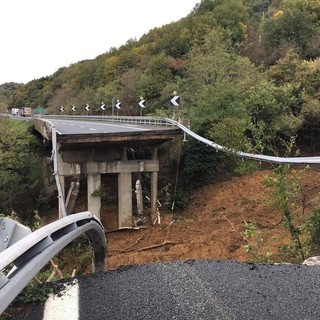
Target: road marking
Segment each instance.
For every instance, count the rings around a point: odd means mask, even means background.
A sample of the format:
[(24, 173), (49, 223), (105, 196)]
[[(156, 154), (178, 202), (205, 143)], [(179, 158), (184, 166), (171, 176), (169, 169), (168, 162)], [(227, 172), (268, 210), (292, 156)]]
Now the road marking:
[(94, 128), (89, 128), (90, 130), (95, 131), (97, 130)]
[[(99, 126), (106, 126), (122, 128), (131, 129), (139, 131), (151, 131), (151, 129), (147, 129), (139, 126), (135, 124), (116, 124), (105, 122), (106, 123), (87, 121), (88, 122), (82, 121), (75, 121), (79, 124), (81, 123), (87, 126), (91, 124), (92, 125), (93, 123)], [(55, 121), (59, 122), (61, 121), (57, 120)], [(70, 120), (69, 122), (73, 121), (74, 120)]]
[(79, 287), (78, 282), (79, 281), (75, 280), (66, 286), (64, 290), (55, 295), (50, 295), (45, 304), (43, 320), (59, 320), (63, 319), (74, 320), (79, 320)]
[(121, 125), (117, 125), (108, 123), (100, 123), (100, 124), (105, 126), (106, 125), (112, 127), (124, 128), (137, 130), (138, 131), (149, 131), (152, 129), (140, 128), (142, 127), (137, 127), (137, 125), (132, 125), (128, 124), (124, 125), (125, 124)]

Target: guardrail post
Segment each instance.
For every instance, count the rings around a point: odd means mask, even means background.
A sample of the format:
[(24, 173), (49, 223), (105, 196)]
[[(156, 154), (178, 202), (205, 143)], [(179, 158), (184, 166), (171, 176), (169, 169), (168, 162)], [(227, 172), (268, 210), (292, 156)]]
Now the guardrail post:
[(4, 250), (26, 236), (31, 233), (31, 229), (7, 217), (2, 217), (4, 218), (0, 218), (0, 252), (4, 251)]

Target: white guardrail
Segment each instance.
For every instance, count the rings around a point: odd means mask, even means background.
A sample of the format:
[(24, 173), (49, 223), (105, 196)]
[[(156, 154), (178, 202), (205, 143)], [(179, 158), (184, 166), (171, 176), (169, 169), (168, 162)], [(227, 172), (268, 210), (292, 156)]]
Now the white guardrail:
[[(31, 280), (55, 255), (81, 234), (86, 233), (93, 248), (93, 258), (92, 256), (93, 271), (104, 271), (105, 267), (106, 243), (104, 229), (99, 220), (89, 212), (83, 212), (70, 215), (47, 225), (23, 237), (0, 253), (0, 315)], [(6, 242), (11, 238), (10, 231), (16, 228), (9, 228), (11, 221), (7, 218), (1, 218), (6, 220), (0, 220), (2, 234), (0, 241)], [(8, 233), (5, 225), (8, 225)]]
[(50, 115), (39, 117), (45, 119), (54, 119), (77, 120), (85, 121), (104, 122), (114, 122), (136, 124), (148, 125), (171, 126), (175, 126), (180, 128), (185, 134), (190, 136), (199, 141), (216, 150), (228, 153), (233, 154), (241, 158), (255, 160), (263, 162), (269, 162), (283, 164), (316, 164), (320, 163), (320, 156), (312, 157), (281, 157), (259, 154), (247, 153), (227, 148), (205, 138), (197, 134), (179, 122), (171, 119), (160, 117), (149, 117), (127, 116), (71, 116)]

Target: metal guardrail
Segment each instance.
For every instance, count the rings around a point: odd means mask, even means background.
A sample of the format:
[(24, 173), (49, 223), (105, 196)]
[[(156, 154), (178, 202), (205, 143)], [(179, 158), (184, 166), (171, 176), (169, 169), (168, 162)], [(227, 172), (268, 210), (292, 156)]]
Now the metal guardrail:
[(225, 147), (220, 145), (197, 134), (179, 122), (168, 118), (157, 117), (119, 116), (61, 116), (57, 115), (55, 116), (43, 116), (42, 119), (56, 119), (77, 120), (88, 121), (111, 122), (130, 123), (148, 125), (175, 126), (180, 128), (185, 134), (185, 135), (189, 135), (195, 139), (218, 151), (221, 151), (227, 153), (232, 154), (241, 158), (259, 161), (282, 164), (320, 164), (320, 157), (281, 157), (258, 154), (247, 153)]
[(160, 117), (128, 116), (88, 116), (66, 115), (44, 115), (42, 116), (37, 116), (37, 118), (44, 119), (50, 119), (73, 120), (78, 121), (101, 122), (114, 122), (132, 124), (152, 125), (167, 126), (176, 126), (170, 123), (169, 119), (164, 118)]
[(320, 156), (316, 157), (282, 157), (272, 156), (260, 154), (255, 154), (242, 152), (232, 149), (230, 149), (215, 143), (193, 132), (193, 131), (174, 120), (166, 119), (170, 124), (177, 126), (183, 130), (187, 134), (199, 141), (217, 150), (217, 151), (221, 151), (227, 153), (232, 154), (241, 158), (266, 162), (283, 164), (287, 163), (288, 164), (320, 164)]
[[(70, 215), (45, 226), (26, 236), (0, 253), (0, 315), (28, 283), (47, 263), (53, 257), (73, 240), (82, 234), (86, 233), (93, 248), (93, 272), (98, 271), (104, 271), (105, 267), (106, 243), (104, 229), (99, 220), (89, 212), (84, 212), (76, 214)], [(8, 273), (6, 270), (12, 267)]]

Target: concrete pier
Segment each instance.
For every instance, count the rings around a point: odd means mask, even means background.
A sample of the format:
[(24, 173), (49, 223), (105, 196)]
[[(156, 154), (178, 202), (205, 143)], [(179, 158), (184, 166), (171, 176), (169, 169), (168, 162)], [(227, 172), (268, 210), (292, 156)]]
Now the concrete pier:
[[(94, 155), (95, 153), (91, 151), (85, 152), (76, 150), (72, 151), (68, 150), (65, 154), (64, 150), (59, 150), (59, 176), (63, 189), (70, 186), (65, 186), (65, 177), (70, 176), (75, 176), (86, 175), (87, 179), (87, 192), (88, 210), (99, 218), (101, 213), (101, 196), (99, 192), (101, 188), (101, 175), (118, 173), (118, 227), (129, 227), (133, 225), (133, 188), (132, 173), (141, 172), (151, 172), (151, 212), (153, 220), (157, 218), (157, 191), (159, 164), (157, 157), (157, 147), (153, 147), (152, 155), (152, 159), (128, 160), (127, 153), (127, 148), (123, 147), (115, 152), (115, 150), (109, 151), (105, 149), (105, 158), (100, 150), (98, 153), (99, 157), (99, 161), (93, 156), (88, 156), (89, 154)], [(62, 204), (65, 199), (58, 199)], [(103, 161), (103, 158), (108, 159), (108, 161)]]
[(89, 211), (100, 219), (101, 201), (100, 188), (101, 190), (101, 176), (98, 172), (98, 174), (88, 174), (87, 177), (87, 187), (88, 207), (88, 211)]

